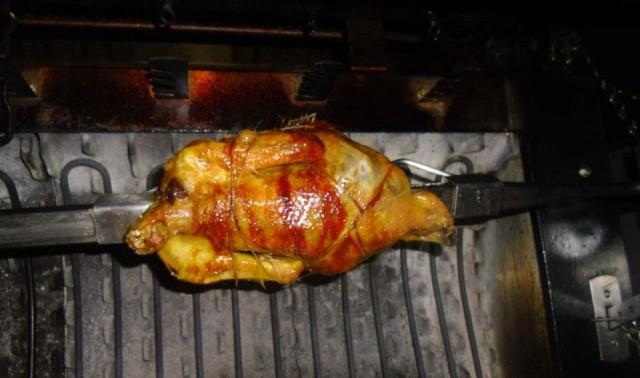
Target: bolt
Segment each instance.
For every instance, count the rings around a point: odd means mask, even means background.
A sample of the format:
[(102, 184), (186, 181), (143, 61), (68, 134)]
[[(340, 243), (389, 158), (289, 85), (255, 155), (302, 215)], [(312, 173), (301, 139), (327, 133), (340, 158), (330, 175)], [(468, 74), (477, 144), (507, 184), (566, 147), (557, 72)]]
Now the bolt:
[(604, 292), (604, 297), (608, 299), (609, 297), (610, 299), (611, 293), (609, 289), (605, 289)]
[(584, 165), (579, 168), (578, 173), (582, 178), (587, 178), (591, 176), (592, 175), (592, 171), (590, 167), (585, 165)]

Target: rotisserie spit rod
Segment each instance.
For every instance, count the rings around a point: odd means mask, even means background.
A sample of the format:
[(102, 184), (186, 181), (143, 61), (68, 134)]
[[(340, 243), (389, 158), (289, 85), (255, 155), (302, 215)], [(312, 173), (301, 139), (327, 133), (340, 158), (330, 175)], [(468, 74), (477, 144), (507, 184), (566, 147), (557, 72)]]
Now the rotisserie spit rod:
[(111, 194), (99, 196), (93, 205), (78, 205), (43, 208), (26, 208), (4, 211), (0, 212), (0, 248), (11, 248), (92, 243), (105, 244), (116, 244), (123, 243), (123, 236), (129, 227), (147, 208), (151, 203), (154, 193), (150, 192), (143, 194)]
[[(20, 209), (0, 211), (0, 249), (43, 246), (92, 243), (103, 244), (116, 244), (123, 243), (123, 237), (129, 227), (147, 208), (152, 202), (154, 193), (150, 192), (143, 194), (116, 194), (99, 196), (94, 205), (80, 205), (44, 208)], [(631, 211), (640, 198), (640, 184), (636, 183), (601, 185), (539, 185), (523, 183), (502, 182), (488, 175), (462, 175), (448, 177), (442, 182), (428, 184), (420, 188), (430, 190), (440, 198), (449, 209), (457, 225), (473, 224), (549, 205), (565, 205), (573, 200), (586, 199), (596, 199), (613, 200)]]

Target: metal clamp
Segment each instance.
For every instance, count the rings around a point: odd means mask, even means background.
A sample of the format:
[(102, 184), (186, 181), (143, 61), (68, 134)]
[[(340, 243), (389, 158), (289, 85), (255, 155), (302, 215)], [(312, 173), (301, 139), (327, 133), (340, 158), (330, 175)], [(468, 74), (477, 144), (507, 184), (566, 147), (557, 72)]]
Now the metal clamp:
[(451, 174), (424, 164), (408, 159), (397, 159), (392, 162), (397, 165), (402, 166), (409, 168), (414, 168), (420, 171), (438, 176), (447, 177), (451, 176)]
[(466, 224), (472, 224), (482, 219), (499, 215), (501, 210), (504, 183), (489, 175), (481, 174), (473, 174), (473, 164), (468, 159), (461, 157), (451, 158), (444, 166), (446, 170), (453, 163), (462, 163), (468, 173), (461, 175), (455, 175), (409, 159), (402, 159), (394, 160), (393, 163), (401, 167), (436, 176), (436, 182), (427, 182), (426, 187), (439, 196), (448, 207), (451, 214), (459, 225)]

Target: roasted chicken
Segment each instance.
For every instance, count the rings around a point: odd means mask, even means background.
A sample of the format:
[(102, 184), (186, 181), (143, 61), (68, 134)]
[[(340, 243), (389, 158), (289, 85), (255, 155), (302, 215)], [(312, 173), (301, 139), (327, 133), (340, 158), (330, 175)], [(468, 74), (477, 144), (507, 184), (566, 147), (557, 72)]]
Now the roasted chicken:
[(401, 240), (441, 241), (452, 232), (453, 221), (446, 207), (435, 195), (427, 191), (412, 191), (406, 174), (379, 152), (350, 140), (327, 124), (316, 123), (292, 129), (263, 132), (243, 131), (233, 138), (195, 141), (185, 147), (164, 165), (164, 175), (155, 203), (132, 225), (126, 236), (127, 244), (139, 254), (158, 253), (172, 274), (181, 280), (203, 284), (226, 280), (274, 281), (285, 284), (295, 281), (303, 271), (327, 275), (348, 271), (367, 258)]

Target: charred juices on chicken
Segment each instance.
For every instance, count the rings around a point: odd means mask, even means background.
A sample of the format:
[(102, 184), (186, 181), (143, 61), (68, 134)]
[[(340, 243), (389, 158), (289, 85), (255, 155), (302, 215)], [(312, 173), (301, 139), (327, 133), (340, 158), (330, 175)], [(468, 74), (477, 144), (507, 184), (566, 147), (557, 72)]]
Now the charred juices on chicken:
[(164, 175), (157, 200), (131, 227), (126, 236), (127, 244), (139, 254), (157, 253), (177, 279), (203, 284), (226, 280), (274, 281), (285, 284), (295, 281), (303, 271), (327, 275), (348, 271), (369, 257), (401, 240), (416, 240), (440, 242), (452, 232), (453, 221), (445, 205), (432, 193), (425, 191), (412, 191), (407, 175), (379, 152), (350, 140), (329, 125), (318, 123), (296, 129), (259, 132), (244, 130), (234, 138), (195, 141), (185, 147), (164, 165)]

